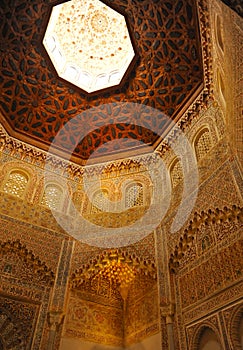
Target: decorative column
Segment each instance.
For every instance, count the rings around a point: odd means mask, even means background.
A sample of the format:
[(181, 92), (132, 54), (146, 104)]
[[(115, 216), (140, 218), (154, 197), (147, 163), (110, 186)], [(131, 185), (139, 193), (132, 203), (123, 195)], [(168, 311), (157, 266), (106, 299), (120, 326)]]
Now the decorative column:
[(157, 261), (158, 275), (158, 289), (160, 310), (161, 346), (161, 350), (174, 350), (175, 346), (173, 326), (173, 322), (174, 308), (172, 292), (170, 282), (170, 275), (168, 262), (167, 245), (167, 237), (166, 228), (158, 227), (155, 232), (156, 257)]
[(53, 350), (54, 348), (55, 341), (56, 337), (56, 333), (57, 333), (60, 327), (63, 323), (64, 319), (64, 313), (60, 311), (59, 311), (51, 310), (53, 311), (49, 311), (48, 316), (49, 334), (47, 346), (47, 350)]
[(55, 350), (56, 344), (60, 341), (59, 337), (60, 337), (61, 328), (63, 324), (65, 316), (64, 310), (65, 306), (65, 301), (67, 290), (69, 273), (73, 248), (74, 246), (74, 240), (64, 239), (63, 241), (61, 253), (59, 258), (59, 262), (56, 279), (53, 288), (53, 293), (50, 308), (48, 314), (48, 320), (47, 318), (49, 328), (48, 341), (46, 345), (47, 350)]
[(168, 349), (171, 350), (175, 350), (174, 332), (173, 329), (173, 319), (175, 307), (175, 305), (171, 303), (168, 303), (170, 304), (160, 306), (160, 310), (161, 316), (165, 318), (166, 327), (167, 331), (168, 343)]

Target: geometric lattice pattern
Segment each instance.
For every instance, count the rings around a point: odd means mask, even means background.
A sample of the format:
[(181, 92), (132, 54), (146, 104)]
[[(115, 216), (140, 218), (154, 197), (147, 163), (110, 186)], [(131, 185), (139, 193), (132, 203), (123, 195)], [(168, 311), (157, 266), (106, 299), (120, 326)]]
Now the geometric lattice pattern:
[(55, 210), (59, 210), (61, 209), (61, 205), (63, 201), (63, 193), (62, 189), (58, 186), (54, 184), (48, 184), (45, 189), (45, 191), (42, 198), (41, 204), (45, 205)]
[(197, 158), (197, 160), (199, 160), (201, 159), (208, 153), (212, 146), (211, 136), (210, 135), (210, 131), (207, 129), (203, 129), (205, 130), (202, 130), (195, 142), (195, 150)]
[(18, 197), (22, 197), (24, 193), (26, 186), (28, 182), (28, 179), (26, 175), (22, 173), (17, 171), (14, 171), (9, 174), (9, 176), (7, 182), (4, 184), (3, 191), (7, 193), (12, 194)]
[(131, 208), (137, 206), (143, 206), (143, 185), (138, 183), (136, 184), (129, 185), (127, 189), (126, 188), (125, 201), (126, 208)]
[(94, 213), (100, 212), (101, 211), (105, 211), (107, 207), (107, 201), (108, 191), (103, 189), (103, 190), (96, 192), (92, 199), (92, 208), (91, 212)]
[[(92, 130), (76, 147), (73, 155), (85, 161), (99, 147), (103, 147), (102, 154), (118, 153), (121, 148), (119, 144), (109, 142), (115, 139), (126, 140), (125, 149), (129, 150), (137, 140), (153, 146), (165, 128), (166, 117), (159, 113), (158, 118), (144, 117), (143, 124), (146, 128), (137, 125), (137, 113), (132, 111), (129, 125), (119, 120), (119, 101), (134, 102), (155, 108), (174, 120), (185, 104), (202, 87), (203, 72), (196, 0), (140, 1), (117, 0), (115, 4), (116, 10), (125, 15), (130, 34), (139, 58), (130, 73), (118, 87), (90, 95), (58, 77), (46, 53), (42, 43), (53, 1), (34, 0), (30, 2), (19, 0), (16, 6), (7, 0), (1, 0), (0, 5), (1, 20), (0, 25), (0, 112), (10, 134), (14, 131), (18, 138), (23, 138), (33, 144), (47, 149), (59, 130), (63, 130), (61, 147), (65, 151), (78, 142), (79, 133), (75, 132), (76, 124), (69, 128), (64, 127), (68, 121), (79, 115), (82, 129), (88, 123)], [(103, 106), (111, 103), (116, 104), (116, 108), (111, 109), (107, 107), (100, 113), (89, 118), (84, 112), (95, 106)], [(108, 0), (104, 3), (112, 8), (114, 1)], [(110, 120), (116, 121), (110, 126)], [(150, 130), (158, 130), (157, 134)], [(97, 151), (96, 157), (100, 157)]]

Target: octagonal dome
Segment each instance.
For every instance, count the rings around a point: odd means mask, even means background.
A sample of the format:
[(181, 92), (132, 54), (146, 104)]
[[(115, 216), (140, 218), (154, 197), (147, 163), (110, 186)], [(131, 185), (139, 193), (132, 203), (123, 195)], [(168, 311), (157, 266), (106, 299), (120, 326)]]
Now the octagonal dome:
[(48, 54), (59, 76), (64, 79), (90, 93), (113, 86), (118, 85), (121, 81), (135, 55), (124, 16), (117, 12), (98, 0), (74, 0), (54, 6), (49, 21), (44, 37), (43, 43)]

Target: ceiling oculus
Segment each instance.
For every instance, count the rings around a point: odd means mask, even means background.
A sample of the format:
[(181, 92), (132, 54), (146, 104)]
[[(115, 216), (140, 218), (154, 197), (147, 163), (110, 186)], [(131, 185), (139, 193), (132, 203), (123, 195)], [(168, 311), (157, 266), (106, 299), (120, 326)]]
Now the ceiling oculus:
[(135, 55), (124, 16), (117, 12), (98, 0), (73, 0), (62, 4), (54, 6), (50, 17), (44, 37), (43, 42), (45, 48), (59, 76), (89, 93), (113, 86), (118, 85), (121, 81)]

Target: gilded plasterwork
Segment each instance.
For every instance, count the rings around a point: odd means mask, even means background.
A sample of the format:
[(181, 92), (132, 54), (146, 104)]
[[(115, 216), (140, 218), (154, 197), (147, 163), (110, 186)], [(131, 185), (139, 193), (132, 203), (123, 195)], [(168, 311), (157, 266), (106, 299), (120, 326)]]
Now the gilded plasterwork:
[(158, 321), (159, 314), (158, 305), (154, 300), (158, 300), (158, 296), (157, 287), (155, 283), (147, 293), (138, 299), (133, 298), (133, 302), (130, 304), (128, 299), (128, 305), (126, 313), (125, 325), (126, 339), (126, 344), (137, 343), (150, 335), (158, 333), (159, 328)]
[[(94, 258), (73, 273), (70, 280), (71, 298), (68, 303), (68, 314), (74, 313), (72, 303), (93, 305), (91, 308), (99, 307), (97, 313), (101, 315), (100, 329), (94, 326), (94, 321), (91, 317), (92, 312), (90, 310), (90, 316), (85, 316), (87, 326), (82, 334), (76, 330), (81, 329), (77, 323), (77, 317), (66, 319), (65, 327), (66, 331), (65, 336), (72, 337), (80, 337), (87, 341), (95, 341), (108, 344), (112, 344), (112, 337), (116, 334), (117, 340), (113, 339), (113, 343), (119, 345), (138, 342), (147, 337), (157, 333), (159, 329), (158, 322), (158, 306), (153, 300), (158, 298), (156, 283), (157, 273), (155, 263), (149, 259), (144, 259), (134, 252), (130, 254), (124, 249), (116, 250), (102, 251)], [(120, 320), (116, 323), (117, 330), (108, 328), (107, 325), (114, 325), (114, 318)]]
[[(196, 7), (199, 15), (204, 71), (204, 90), (179, 119), (178, 124), (186, 136), (197, 159), (199, 178), (197, 198), (195, 205), (178, 232), (171, 234), (171, 224), (181, 203), (185, 182), (192, 180), (182, 175), (179, 165), (173, 170), (176, 155), (164, 140), (156, 148), (172, 179), (172, 190), (169, 209), (154, 231), (137, 243), (119, 248), (118, 257), (124, 255), (126, 260), (105, 261), (105, 252), (114, 253), (108, 249), (83, 243), (73, 238), (60, 227), (52, 215), (50, 207), (57, 212), (59, 217), (73, 225), (77, 214), (84, 213), (89, 218), (108, 226), (111, 220), (108, 215), (100, 212), (107, 209), (105, 197), (116, 213), (122, 208), (141, 215), (150, 202), (153, 184), (145, 168), (157, 166), (155, 155), (146, 155), (88, 167), (66, 161), (60, 157), (49, 157), (48, 169), (45, 169), (47, 153), (9, 136), (3, 127), (0, 131), (0, 229), (1, 239), (0, 288), (2, 304), (17, 317), (7, 317), (1, 310), (0, 325), (1, 342), (10, 346), (11, 329), (16, 331), (11, 341), (24, 341), (23, 336), (32, 343), (32, 350), (59, 350), (63, 335), (79, 344), (91, 341), (94, 349), (108, 345), (146, 348), (148, 338), (161, 331), (161, 349), (197, 350), (204, 330), (209, 327), (225, 349), (239, 349), (239, 326), (242, 315), (242, 209), (243, 205), (242, 154), (242, 73), (241, 47), (242, 37), (242, 19), (218, 1), (198, 0)], [(15, 53), (16, 45), (10, 31), (28, 30), (27, 25), (33, 24), (46, 5), (35, 0), (32, 5), (22, 4), (11, 17), (11, 2), (3, 1), (0, 6), (5, 21), (12, 23), (7, 27), (0, 23), (0, 32), (5, 35), (1, 48), (4, 57), (0, 82), (3, 100), (2, 111), (16, 130), (34, 132), (40, 140), (46, 131), (47, 137), (52, 137), (59, 127), (57, 117), (64, 123), (80, 110), (85, 98), (63, 86), (58, 87), (55, 81), (45, 83), (50, 87), (46, 96), (33, 83), (34, 79), (44, 85), (49, 72), (45, 66), (40, 76), (40, 52), (32, 56), (27, 42), (21, 44), (21, 50), (26, 50), (26, 55)], [(153, 57), (142, 58), (137, 75), (131, 77), (129, 88), (142, 103), (160, 104), (156, 91), (165, 98), (165, 111), (170, 109), (170, 90), (163, 94), (157, 84), (164, 84), (169, 72), (158, 82), (159, 77), (152, 77), (151, 66), (161, 50), (158, 46)], [(85, 159), (98, 139), (104, 143), (110, 135), (136, 136), (141, 132), (141, 139), (153, 141), (145, 130), (119, 124), (114, 127), (102, 128), (89, 135), (77, 152)], [(139, 1), (145, 17), (139, 12), (137, 29), (145, 24), (149, 26), (158, 25), (159, 20), (155, 15), (171, 7), (181, 15), (190, 16), (192, 5), (179, 1), (168, 1), (161, 6)], [(85, 195), (83, 178), (92, 181), (97, 174), (102, 174), (102, 188), (93, 188)], [(107, 95), (84, 105), (86, 109), (114, 98)], [(61, 179), (67, 179), (67, 188), (59, 197), (54, 190), (63, 185)], [(147, 39), (145, 30), (137, 42), (152, 44), (154, 38)], [(120, 90), (115, 97), (124, 102), (127, 92)], [(174, 93), (175, 102), (184, 92), (187, 86), (183, 83), (182, 90)], [(132, 9), (132, 2), (118, 0), (119, 5)], [(49, 203), (44, 194), (45, 186), (54, 197)], [(117, 107), (103, 111), (111, 118), (117, 111)], [(167, 48), (173, 30), (169, 28), (165, 41)], [(45, 184), (44, 170), (51, 174), (49, 183)], [(38, 120), (40, 113), (46, 113), (45, 123)], [(172, 129), (168, 140), (173, 141), (177, 136)], [(184, 204), (186, 210), (191, 200), (190, 192)], [(26, 177), (24, 181), (13, 176), (16, 172)], [(21, 28), (15, 27), (24, 18), (28, 18)], [(26, 63), (37, 67), (36, 71), (28, 70)], [(31, 33), (38, 30), (37, 23), (30, 28)], [(118, 243), (118, 236), (112, 235), (112, 243)], [(69, 205), (72, 197), (77, 213)], [(24, 78), (14, 80), (11, 74)], [(122, 220), (125, 224), (128, 219), (124, 214)], [(161, 69), (169, 70), (168, 66), (161, 65)], [(115, 206), (121, 199), (121, 208)], [(15, 15), (19, 17), (19, 21), (14, 22)], [(151, 11), (156, 7), (153, 19)], [(27, 40), (32, 46), (36, 42)]]
[(197, 302), (201, 299), (207, 298), (212, 294), (233, 284), (238, 281), (242, 281), (243, 271), (243, 266), (241, 257), (243, 246), (243, 241), (241, 240), (208, 259), (199, 266), (185, 273), (180, 275), (179, 283), (180, 285), (181, 303), (182, 309)]
[(122, 345), (123, 339), (123, 315), (122, 308), (117, 308), (109, 306), (105, 306), (96, 302), (92, 302), (80, 299), (71, 295), (69, 299), (67, 314), (64, 329), (64, 333), (65, 337), (80, 338), (88, 341), (109, 344), (116, 346)]

